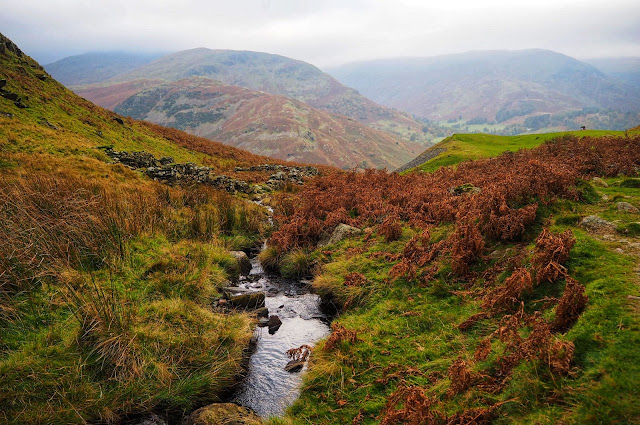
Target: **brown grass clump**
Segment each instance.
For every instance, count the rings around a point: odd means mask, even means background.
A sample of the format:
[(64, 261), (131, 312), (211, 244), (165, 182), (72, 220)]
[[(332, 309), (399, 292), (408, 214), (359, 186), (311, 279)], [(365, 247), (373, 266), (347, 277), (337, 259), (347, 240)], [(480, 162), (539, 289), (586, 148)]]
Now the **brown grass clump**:
[(448, 391), (449, 395), (457, 394), (465, 391), (473, 384), (473, 375), (467, 362), (460, 358), (459, 358), (448, 368), (448, 375), (451, 382), (450, 388)]
[(393, 425), (397, 424), (418, 425), (432, 424), (441, 422), (443, 418), (440, 413), (432, 409), (436, 403), (435, 399), (428, 397), (423, 388), (402, 383), (398, 387), (388, 398), (384, 408), (381, 414), (381, 425)]
[(348, 329), (341, 325), (337, 323), (333, 323), (331, 326), (332, 330), (331, 334), (327, 340), (324, 346), (324, 351), (328, 351), (332, 350), (338, 346), (341, 342), (346, 341), (352, 344), (356, 343), (358, 340), (357, 335), (357, 331)]
[(452, 237), (452, 247), (451, 251), (452, 267), (453, 272), (460, 276), (468, 274), (470, 265), (478, 259), (479, 259), (484, 248), (484, 241), (480, 232), (476, 226), (470, 225), (462, 225), (457, 228)]
[(126, 242), (133, 237), (145, 233), (163, 233), (172, 239), (191, 238), (205, 240), (234, 231), (257, 231), (261, 225), (261, 216), (249, 206), (225, 193), (204, 187), (185, 190), (164, 187), (157, 183), (108, 185), (77, 176), (61, 175), (53, 176), (43, 172), (33, 172), (22, 177), (0, 177), (0, 270), (0, 293), (24, 290), (44, 278), (55, 276), (57, 270), (67, 267), (91, 270), (101, 266), (112, 257), (124, 258), (127, 254)]
[(572, 361), (575, 349), (574, 342), (558, 340), (549, 346), (548, 350), (547, 363), (551, 371), (560, 375), (565, 375), (569, 373), (571, 361)]
[(303, 362), (307, 360), (313, 349), (308, 345), (304, 344), (299, 347), (290, 349), (286, 351), (286, 355), (294, 362)]
[(486, 311), (501, 311), (509, 309), (519, 304), (522, 294), (533, 289), (533, 281), (529, 271), (525, 268), (519, 268), (513, 272), (511, 276), (507, 278), (502, 286), (494, 289), (485, 296), (482, 306)]
[(79, 346), (89, 349), (89, 356), (95, 356), (101, 365), (101, 370), (107, 371), (112, 379), (123, 380), (138, 377), (142, 374), (143, 362), (138, 343), (133, 328), (137, 320), (133, 304), (115, 290), (106, 290), (98, 285), (95, 281), (86, 282), (80, 274), (68, 270), (60, 275), (60, 279), (65, 282), (66, 295), (69, 300), (69, 304), (74, 307), (72, 311), (80, 324)]
[(499, 405), (493, 405), (485, 408), (479, 408), (469, 409), (462, 412), (459, 412), (447, 418), (446, 425), (486, 425), (491, 424), (495, 416), (495, 412), (498, 406)]
[(586, 290), (584, 286), (580, 284), (573, 278), (566, 277), (566, 286), (562, 296), (556, 308), (556, 312), (555, 318), (551, 326), (554, 331), (559, 332), (565, 331), (572, 326), (584, 310), (589, 299), (586, 294)]
[(391, 242), (400, 239), (402, 232), (402, 226), (400, 222), (400, 218), (396, 215), (389, 215), (378, 227), (378, 233), (384, 237), (385, 242)]
[(362, 287), (366, 285), (368, 281), (367, 280), (365, 276), (361, 273), (354, 272), (347, 275), (344, 279), (344, 285), (350, 287)]
[(539, 284), (544, 281), (554, 282), (560, 278), (566, 276), (567, 270), (562, 264), (568, 260), (570, 251), (576, 241), (571, 230), (569, 229), (559, 235), (554, 235), (545, 228), (536, 240), (536, 245), (532, 263), (536, 272), (536, 280)]

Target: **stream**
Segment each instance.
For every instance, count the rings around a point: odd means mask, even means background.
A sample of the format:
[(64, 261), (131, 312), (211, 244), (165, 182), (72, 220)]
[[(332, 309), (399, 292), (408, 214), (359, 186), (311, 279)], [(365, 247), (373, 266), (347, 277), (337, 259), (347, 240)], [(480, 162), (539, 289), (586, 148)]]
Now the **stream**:
[(277, 315), (283, 323), (275, 333), (270, 334), (268, 327), (256, 327), (255, 332), (257, 343), (255, 350), (250, 359), (247, 375), (229, 401), (231, 401), (251, 409), (261, 417), (280, 416), (298, 398), (303, 375), (307, 368), (306, 364), (300, 372), (286, 372), (285, 367), (290, 360), (286, 354), (287, 350), (306, 344), (312, 346), (330, 333), (329, 320), (320, 310), (320, 297), (310, 293), (308, 282), (288, 280), (265, 272), (255, 256), (251, 260), (252, 268), (250, 274), (240, 280), (238, 287), (249, 292), (261, 291), (265, 293), (265, 305), (269, 311), (269, 315)]

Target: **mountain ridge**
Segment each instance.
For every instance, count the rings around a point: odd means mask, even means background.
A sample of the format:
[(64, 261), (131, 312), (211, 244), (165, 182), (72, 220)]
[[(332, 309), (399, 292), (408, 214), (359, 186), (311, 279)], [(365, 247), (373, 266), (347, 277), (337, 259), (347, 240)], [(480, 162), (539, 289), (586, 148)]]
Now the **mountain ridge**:
[[(418, 145), (395, 138), (384, 132), (373, 129), (346, 117), (315, 109), (302, 102), (281, 96), (216, 82), (205, 77), (191, 77), (186, 79), (154, 85), (129, 97), (115, 107), (115, 111), (124, 115), (180, 129), (205, 138), (216, 140), (260, 154), (280, 159), (326, 164), (346, 168), (374, 166), (392, 169), (409, 159), (419, 149)], [(125, 91), (129, 83), (122, 83)]]
[(378, 130), (385, 131), (397, 137), (429, 145), (436, 138), (435, 131), (404, 113), (379, 105), (363, 96), (355, 90), (345, 86), (315, 66), (306, 62), (270, 53), (221, 49), (196, 48), (166, 55), (151, 62), (93, 85), (70, 84), (71, 88), (81, 95), (98, 104), (105, 105), (104, 97), (109, 86), (144, 79), (158, 79), (173, 81), (194, 76), (202, 76), (221, 81), (226, 84), (239, 86), (283, 96), (302, 101), (315, 108), (350, 117)]
[(596, 106), (626, 110), (640, 110), (640, 91), (610, 78), (594, 67), (563, 54), (541, 49), (528, 49), (513, 51), (476, 51), (458, 54), (421, 58), (382, 59), (344, 65), (328, 70), (340, 81), (359, 90), (363, 94), (382, 104), (431, 120), (446, 120), (461, 117), (468, 119), (479, 118), (499, 121), (511, 112), (520, 118), (535, 114), (560, 112), (579, 109), (589, 106)]

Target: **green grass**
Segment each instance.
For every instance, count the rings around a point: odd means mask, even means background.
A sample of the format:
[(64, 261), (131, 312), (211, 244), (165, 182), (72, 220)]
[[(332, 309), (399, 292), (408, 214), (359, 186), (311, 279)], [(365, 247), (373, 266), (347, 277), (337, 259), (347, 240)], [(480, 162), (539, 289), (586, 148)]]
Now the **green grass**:
[[(244, 351), (252, 334), (251, 321), (246, 314), (218, 314), (210, 310), (211, 299), (217, 295), (217, 288), (226, 284), (230, 270), (237, 266), (226, 250), (212, 243), (188, 241), (173, 244), (161, 237), (149, 238), (143, 237), (131, 241), (128, 248), (129, 256), (118, 267), (87, 273), (68, 270), (61, 275), (59, 284), (47, 285), (23, 297), (14, 305), (23, 310), (19, 321), (2, 321), (0, 327), (3, 336), (0, 364), (3, 388), (0, 398), (0, 423), (82, 423), (86, 421), (111, 420), (124, 413), (144, 412), (153, 407), (176, 413), (191, 410), (202, 402), (218, 400), (240, 370)], [(108, 327), (104, 327), (106, 318), (110, 319)]]
[[(463, 333), (456, 325), (480, 310), (479, 302), (453, 291), (478, 288), (482, 280), (473, 285), (451, 278), (445, 258), (434, 279), (424, 288), (404, 280), (390, 281), (388, 274), (394, 263), (375, 256), (380, 252), (399, 253), (413, 232), (406, 228), (400, 241), (387, 244), (380, 237), (372, 243), (365, 243), (362, 237), (348, 239), (335, 246), (326, 248), (320, 259), (323, 265), (313, 285), (321, 295), (332, 298), (346, 308), (335, 322), (357, 331), (358, 341), (354, 344), (343, 342), (334, 350), (324, 352), (322, 343), (316, 348), (300, 399), (289, 409), (285, 418), (272, 421), (273, 424), (323, 424), (350, 423), (361, 413), (363, 424), (376, 424), (388, 398), (400, 381), (425, 387), (429, 396), (441, 402), (439, 409), (450, 415), (464, 408), (504, 402), (494, 423), (500, 424), (549, 424), (634, 423), (640, 416), (637, 389), (640, 384), (640, 325), (637, 301), (627, 299), (627, 295), (637, 295), (637, 276), (631, 270), (638, 265), (638, 258), (615, 250), (621, 246), (618, 240), (602, 241), (574, 226), (582, 216), (596, 213), (625, 223), (634, 218), (611, 209), (614, 193), (623, 194), (630, 203), (640, 201), (640, 194), (615, 185), (622, 179), (609, 179), (610, 188), (597, 188), (598, 194), (610, 197), (588, 204), (566, 201), (544, 209), (541, 219), (555, 224), (550, 229), (556, 233), (571, 227), (577, 239), (567, 266), (571, 275), (586, 287), (589, 300), (586, 310), (572, 328), (558, 338), (573, 342), (576, 348), (572, 374), (565, 376), (553, 376), (542, 362), (524, 362), (518, 366), (502, 392), (490, 393), (474, 388), (453, 397), (446, 395), (450, 384), (446, 370), (458, 357), (473, 362), (473, 354), (480, 341), (496, 328), (496, 323), (486, 319)], [(533, 300), (562, 294), (564, 283), (540, 285), (528, 299)], [(344, 277), (351, 272), (364, 273), (368, 283), (362, 287), (348, 287), (343, 284)], [(473, 371), (478, 372), (491, 367), (497, 355), (492, 353), (486, 361), (474, 363)], [(516, 253), (511, 245), (496, 245), (487, 247), (487, 252)], [(450, 232), (450, 228), (442, 227), (431, 231), (435, 241)], [(490, 265), (490, 261), (478, 265), (479, 272)], [(545, 312), (546, 319), (553, 318), (553, 308)], [(494, 348), (499, 351), (501, 344), (494, 341)], [(510, 272), (506, 271), (498, 279), (504, 279)]]
[(557, 137), (569, 134), (579, 136), (599, 136), (613, 134), (618, 136), (625, 132), (615, 131), (589, 130), (585, 131), (579, 131), (511, 136), (500, 136), (488, 134), (453, 134), (431, 148), (442, 148), (447, 149), (434, 158), (415, 168), (407, 171), (431, 172), (441, 167), (455, 165), (464, 161), (481, 158), (494, 157), (505, 151), (516, 151), (520, 149), (532, 148)]

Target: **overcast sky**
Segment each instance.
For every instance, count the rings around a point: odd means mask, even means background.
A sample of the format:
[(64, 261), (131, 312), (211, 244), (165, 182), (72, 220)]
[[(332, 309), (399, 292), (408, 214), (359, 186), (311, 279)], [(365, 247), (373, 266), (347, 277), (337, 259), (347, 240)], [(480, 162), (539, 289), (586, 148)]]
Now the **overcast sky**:
[(358, 60), (402, 56), (425, 56), (485, 49), (546, 48), (580, 58), (618, 56), (640, 56), (640, 0), (414, 0), (240, 0), (0, 0), (0, 32), (12, 39), (28, 54), (44, 64), (74, 54), (104, 50), (170, 52), (199, 47), (262, 51), (284, 55), (325, 67)]

